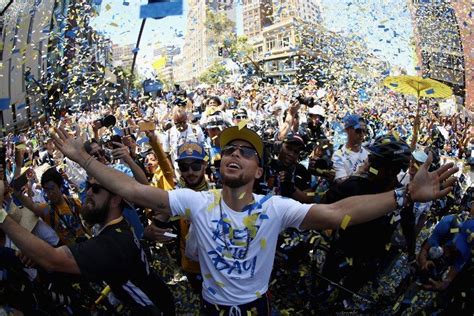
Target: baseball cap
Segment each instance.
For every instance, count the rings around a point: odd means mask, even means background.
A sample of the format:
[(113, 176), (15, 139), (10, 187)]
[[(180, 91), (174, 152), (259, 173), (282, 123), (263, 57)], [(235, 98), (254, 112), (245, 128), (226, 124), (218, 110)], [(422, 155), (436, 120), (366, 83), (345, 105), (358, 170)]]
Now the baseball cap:
[(235, 140), (243, 140), (248, 142), (254, 147), (260, 159), (263, 157), (263, 142), (257, 133), (251, 130), (246, 127), (239, 129), (238, 125), (224, 129), (220, 136), (220, 144), (221, 148), (225, 147), (226, 145)]
[(351, 114), (353, 115), (349, 115), (343, 118), (344, 126), (345, 128), (349, 128), (352, 127), (355, 129), (361, 128), (360, 123), (360, 121), (363, 121), (363, 118), (360, 116), (356, 114)]
[(175, 160), (178, 161), (185, 159), (189, 159), (204, 160), (207, 155), (207, 154), (204, 148), (201, 144), (194, 142), (187, 142), (178, 147), (178, 150), (177, 152), (178, 158)]
[(224, 118), (220, 115), (216, 114), (213, 115), (208, 117), (207, 120), (206, 124), (206, 128), (219, 128), (225, 126)]
[(305, 146), (305, 142), (301, 135), (297, 134), (295, 134), (289, 133), (283, 141), (285, 143), (293, 143), (297, 144), (301, 146)]
[(233, 114), (234, 117), (239, 116), (247, 116), (247, 112), (244, 108), (240, 108), (236, 110), (235, 110)]

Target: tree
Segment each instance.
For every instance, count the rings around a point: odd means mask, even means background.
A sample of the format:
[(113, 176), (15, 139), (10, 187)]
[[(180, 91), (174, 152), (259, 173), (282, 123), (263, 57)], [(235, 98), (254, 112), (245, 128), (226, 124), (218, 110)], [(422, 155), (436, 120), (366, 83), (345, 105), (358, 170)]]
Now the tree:
[(214, 64), (210, 67), (199, 77), (199, 81), (204, 83), (211, 84), (215, 84), (224, 83), (229, 73), (225, 66), (218, 62), (214, 62)]

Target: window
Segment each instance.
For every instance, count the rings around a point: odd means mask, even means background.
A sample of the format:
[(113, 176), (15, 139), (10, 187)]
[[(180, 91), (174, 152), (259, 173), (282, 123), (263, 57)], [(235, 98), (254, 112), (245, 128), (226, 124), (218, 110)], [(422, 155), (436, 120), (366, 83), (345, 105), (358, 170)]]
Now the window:
[(25, 63), (22, 64), (21, 80), (22, 92), (25, 92)]
[(19, 26), (21, 21), (21, 17), (22, 16), (18, 15), (16, 25), (14, 28), (15, 29), (13, 41), (13, 49), (16, 49), (16, 47), (18, 35)]
[(27, 44), (29, 44), (31, 43), (32, 33), (33, 33), (34, 19), (36, 11), (37, 10), (33, 10), (31, 13), (30, 22), (27, 37)]
[[(3, 19), (4, 18), (0, 17), (0, 36), (1, 34), (3, 41), (2, 39), (2, 43), (5, 43), (5, 35), (3, 33), (3, 28), (4, 24)], [(3, 49), (4, 45), (1, 45), (0, 50), (0, 61), (4, 60), (3, 59)]]

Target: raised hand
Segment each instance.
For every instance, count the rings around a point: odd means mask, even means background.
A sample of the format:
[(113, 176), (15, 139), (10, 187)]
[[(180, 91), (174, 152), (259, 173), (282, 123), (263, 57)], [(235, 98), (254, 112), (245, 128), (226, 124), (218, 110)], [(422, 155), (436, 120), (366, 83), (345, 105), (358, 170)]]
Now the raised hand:
[(75, 137), (70, 136), (63, 128), (55, 128), (55, 133), (52, 133), (52, 137), (55, 145), (58, 150), (62, 152), (65, 156), (74, 161), (80, 163), (82, 158), (87, 155), (83, 144), (83, 140), (80, 134)]
[(419, 169), (409, 186), (409, 191), (413, 201), (424, 202), (438, 199), (447, 195), (453, 188), (453, 186), (457, 179), (453, 175), (460, 169), (456, 167), (455, 168), (453, 163), (449, 163), (442, 166), (435, 171), (429, 172), (428, 169), (432, 161), (432, 155), (430, 152), (428, 158), (426, 161)]
[(130, 153), (128, 147), (121, 143), (115, 142), (111, 142), (117, 147), (112, 150), (112, 155), (114, 159), (122, 159), (126, 162), (128, 163), (131, 159)]

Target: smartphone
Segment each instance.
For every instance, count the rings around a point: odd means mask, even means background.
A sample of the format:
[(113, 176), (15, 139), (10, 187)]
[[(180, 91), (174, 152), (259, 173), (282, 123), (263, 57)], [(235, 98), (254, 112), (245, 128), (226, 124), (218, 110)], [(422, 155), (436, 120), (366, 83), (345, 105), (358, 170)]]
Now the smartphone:
[(146, 122), (141, 122), (139, 123), (139, 127), (140, 131), (154, 131), (155, 129), (155, 124), (153, 122), (149, 121), (144, 121)]
[(28, 179), (25, 171), (24, 173), (20, 175), (21, 176), (17, 178), (12, 181), (12, 187), (13, 187), (15, 191), (21, 191), (22, 188), (28, 183)]
[(131, 135), (132, 133), (132, 128), (130, 127), (125, 127), (127, 128), (123, 128), (122, 131), (123, 135), (126, 136)]
[(122, 137), (119, 135), (114, 135), (110, 137), (111, 147), (115, 149), (116, 148), (120, 148), (120, 146), (118, 145), (113, 144), (112, 142), (121, 143), (122, 143)]

